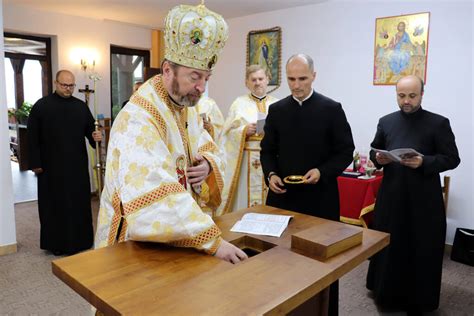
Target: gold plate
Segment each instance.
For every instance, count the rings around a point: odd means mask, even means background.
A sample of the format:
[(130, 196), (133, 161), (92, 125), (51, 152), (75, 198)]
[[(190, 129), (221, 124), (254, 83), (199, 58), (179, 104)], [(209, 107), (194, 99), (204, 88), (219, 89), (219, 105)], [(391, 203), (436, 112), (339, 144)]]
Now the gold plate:
[(288, 184), (301, 184), (305, 183), (305, 182), (302, 175), (291, 175), (284, 178), (283, 181)]

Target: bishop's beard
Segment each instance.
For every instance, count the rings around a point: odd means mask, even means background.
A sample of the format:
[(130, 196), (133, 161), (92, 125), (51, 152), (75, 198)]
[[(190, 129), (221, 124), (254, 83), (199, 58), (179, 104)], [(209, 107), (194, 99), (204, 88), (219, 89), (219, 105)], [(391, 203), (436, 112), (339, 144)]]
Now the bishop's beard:
[(173, 98), (179, 105), (183, 106), (192, 107), (193, 107), (197, 104), (201, 96), (201, 94), (189, 94), (182, 96), (180, 94), (180, 86), (175, 76), (172, 81), (172, 87), (171, 85)]

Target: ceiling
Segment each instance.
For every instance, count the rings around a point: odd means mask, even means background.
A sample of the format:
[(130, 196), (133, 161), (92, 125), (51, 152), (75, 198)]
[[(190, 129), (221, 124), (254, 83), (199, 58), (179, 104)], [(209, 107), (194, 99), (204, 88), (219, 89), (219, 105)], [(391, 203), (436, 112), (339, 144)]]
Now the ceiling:
[[(199, 4), (201, 0), (72, 0), (3, 0), (4, 6), (13, 5), (25, 6), (34, 9), (96, 19), (121, 22), (148, 28), (161, 29), (167, 12), (173, 7), (179, 4)], [(321, 3), (329, 0), (205, 0), (206, 7), (222, 15), (227, 19), (259, 13), (306, 5)]]

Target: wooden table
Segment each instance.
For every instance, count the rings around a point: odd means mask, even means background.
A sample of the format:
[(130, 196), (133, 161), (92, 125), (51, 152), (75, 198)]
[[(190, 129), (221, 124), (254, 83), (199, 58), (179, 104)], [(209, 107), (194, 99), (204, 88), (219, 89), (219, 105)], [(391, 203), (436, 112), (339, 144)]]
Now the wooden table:
[[(291, 250), (291, 235), (299, 232), (331, 221), (266, 206), (257, 206), (218, 217), (215, 221), (223, 232), (223, 237), (237, 245), (256, 249), (263, 252), (235, 265), (191, 249), (173, 248), (160, 244), (128, 241), (109, 247), (85, 252), (53, 261), (52, 266), (53, 273), (93, 305), (107, 315), (149, 315), (153, 314), (168, 315), (261, 315), (279, 315), (297, 311), (305, 302), (326, 292), (325, 288), (368, 258), (389, 244), (389, 234), (363, 229), (363, 243), (323, 262), (309, 256), (302, 255)], [(252, 235), (230, 232), (230, 227), (247, 212), (271, 213), (294, 216), (281, 238)], [(337, 225), (347, 225), (342, 223), (330, 222)]]

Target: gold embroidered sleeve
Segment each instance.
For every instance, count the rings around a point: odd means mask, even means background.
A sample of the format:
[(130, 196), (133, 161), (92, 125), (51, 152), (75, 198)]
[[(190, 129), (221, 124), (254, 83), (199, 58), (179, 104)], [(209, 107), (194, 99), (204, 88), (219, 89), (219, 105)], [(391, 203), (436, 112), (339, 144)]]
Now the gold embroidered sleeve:
[[(191, 247), (205, 250), (206, 252), (211, 251), (215, 248), (216, 251), (218, 249), (214, 246), (218, 238), (221, 234), (220, 229), (214, 224), (212, 227), (201, 233), (193, 237), (179, 240), (171, 242), (170, 244), (177, 247)], [(212, 241), (212, 242), (208, 249), (204, 249), (203, 246)]]

